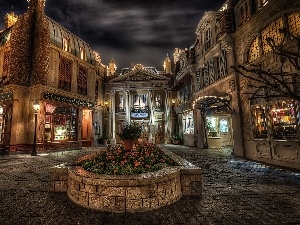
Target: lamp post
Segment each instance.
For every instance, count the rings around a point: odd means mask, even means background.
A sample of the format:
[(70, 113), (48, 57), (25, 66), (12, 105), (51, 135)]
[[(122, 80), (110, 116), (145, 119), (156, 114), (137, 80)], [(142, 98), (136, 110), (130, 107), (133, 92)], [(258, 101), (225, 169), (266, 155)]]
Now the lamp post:
[(33, 107), (35, 111), (35, 115), (34, 128), (34, 137), (33, 146), (31, 154), (33, 156), (37, 156), (36, 143), (36, 133), (37, 119), (37, 115), (40, 108), (40, 105), (38, 101), (37, 100), (33, 103)]

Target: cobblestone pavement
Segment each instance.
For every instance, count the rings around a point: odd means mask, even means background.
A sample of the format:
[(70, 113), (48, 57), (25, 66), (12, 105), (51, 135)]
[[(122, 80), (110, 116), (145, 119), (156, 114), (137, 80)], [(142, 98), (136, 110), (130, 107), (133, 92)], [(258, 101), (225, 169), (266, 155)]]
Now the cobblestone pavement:
[(235, 225), (254, 224), (258, 225), (265, 224), (300, 224), (300, 172), (273, 168), (263, 164), (234, 157), (225, 149), (213, 149), (207, 150), (170, 145), (165, 145), (165, 147), (202, 168), (203, 172), (203, 197), (200, 199), (188, 197), (184, 197), (172, 205), (150, 212), (130, 214), (115, 214), (86, 209), (76, 205), (68, 199), (66, 193), (55, 193), (49, 192), (49, 179), (48, 168), (71, 160), (79, 156), (97, 149), (87, 149), (41, 154), (35, 157), (23, 154), (16, 154), (8, 156), (0, 156), (0, 225), (13, 224), (21, 225), (25, 224), (52, 225), (104, 224), (108, 225), (115, 224), (137, 224), (141, 225), (158, 224), (188, 224), (198, 224)]

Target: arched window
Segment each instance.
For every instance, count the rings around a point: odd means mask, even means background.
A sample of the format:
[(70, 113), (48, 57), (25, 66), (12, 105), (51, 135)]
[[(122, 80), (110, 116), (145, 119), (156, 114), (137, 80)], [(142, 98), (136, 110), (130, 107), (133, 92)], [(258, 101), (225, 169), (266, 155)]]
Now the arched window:
[(271, 47), (267, 41), (267, 38), (271, 38), (274, 40), (274, 44), (277, 46), (278, 45), (283, 41), (284, 35), (284, 34), (279, 32), (279, 30), (283, 28), (283, 18), (281, 17), (272, 22), (262, 30), (261, 34), (262, 38), (263, 55), (264, 54), (265, 54), (272, 50)]
[(289, 30), (291, 34), (295, 36), (300, 37), (300, 12), (295, 12), (288, 15), (288, 20)]
[(252, 43), (249, 50), (248, 58), (248, 62), (250, 63), (252, 62), (259, 57), (259, 42), (257, 36)]

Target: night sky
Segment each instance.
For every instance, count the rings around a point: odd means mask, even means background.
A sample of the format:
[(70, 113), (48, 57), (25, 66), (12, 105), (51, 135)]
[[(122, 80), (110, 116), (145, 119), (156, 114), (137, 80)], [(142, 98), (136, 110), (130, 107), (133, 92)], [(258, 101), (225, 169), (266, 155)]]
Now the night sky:
[[(85, 41), (90, 44), (91, 48), (99, 53), (105, 65), (113, 58), (117, 65), (119, 73), (122, 67), (130, 67), (132, 61), (135, 64), (140, 63), (146, 66), (154, 66), (159, 70), (163, 70), (163, 62), (168, 52), (173, 63), (173, 55), (175, 47), (181, 48), (190, 47), (194, 42), (196, 37), (195, 32), (197, 26), (205, 11), (218, 10), (226, 0), (46, 0), (45, 14)], [(12, 11), (19, 15), (25, 12), (28, 4), (26, 0), (0, 0), (0, 31), (4, 28), (4, 19), (5, 14)]]

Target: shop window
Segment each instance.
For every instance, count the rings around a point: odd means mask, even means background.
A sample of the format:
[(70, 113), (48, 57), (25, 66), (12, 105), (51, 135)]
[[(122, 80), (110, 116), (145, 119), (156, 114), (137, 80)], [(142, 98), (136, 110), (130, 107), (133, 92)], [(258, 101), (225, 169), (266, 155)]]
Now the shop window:
[(254, 129), (254, 138), (257, 139), (264, 139), (268, 137), (267, 123), (266, 110), (264, 105), (257, 105), (252, 108), (253, 115)]
[(70, 39), (64, 36), (63, 37), (63, 50), (67, 52), (70, 52)]
[(248, 62), (250, 63), (257, 59), (259, 56), (259, 42), (258, 38), (254, 38), (256, 39), (252, 42), (249, 52), (248, 57)]
[(194, 132), (194, 126), (193, 111), (192, 111), (188, 112), (189, 113), (183, 115), (183, 129), (184, 127), (183, 132), (185, 134), (193, 134)]
[(277, 46), (281, 44), (283, 40), (284, 36), (284, 34), (279, 32), (279, 30), (283, 28), (283, 20), (282, 18), (278, 18), (278, 19), (272, 22), (267, 26), (265, 27), (261, 33), (262, 39), (263, 54), (265, 54), (271, 51), (272, 50), (271, 47), (267, 41), (268, 38), (272, 38), (274, 40), (274, 44)]
[(4, 127), (4, 110), (3, 106), (0, 105), (0, 133), (1, 131), (0, 136), (0, 143), (3, 143)]
[(208, 50), (211, 46), (211, 29), (212, 28), (208, 27), (205, 32), (205, 50)]
[(289, 15), (288, 16), (288, 22), (289, 30), (291, 34), (297, 37), (300, 37), (300, 12), (297, 12), (293, 13)]
[(76, 110), (75, 108), (64, 107), (60, 107), (55, 109), (55, 110), (52, 115), (48, 113), (46, 114), (45, 125), (45, 140), (46, 142), (61, 141), (75, 141), (77, 140), (76, 129), (76, 119), (77, 115)]
[(293, 100), (286, 100), (288, 101), (283, 101), (272, 103), (270, 105), (270, 111), (271, 117), (273, 138), (276, 139), (282, 140), (289, 139), (297, 139), (296, 119), (295, 112), (295, 105)]
[(86, 95), (87, 93), (87, 69), (83, 67), (80, 66), (79, 68), (78, 83), (78, 93), (81, 94)]
[(219, 135), (218, 122), (217, 117), (213, 116), (209, 116), (205, 118), (207, 119), (206, 120), (207, 136), (210, 137), (218, 137)]
[(72, 62), (64, 57), (61, 57), (60, 72), (59, 88), (65, 90), (70, 91), (71, 89), (71, 76)]

